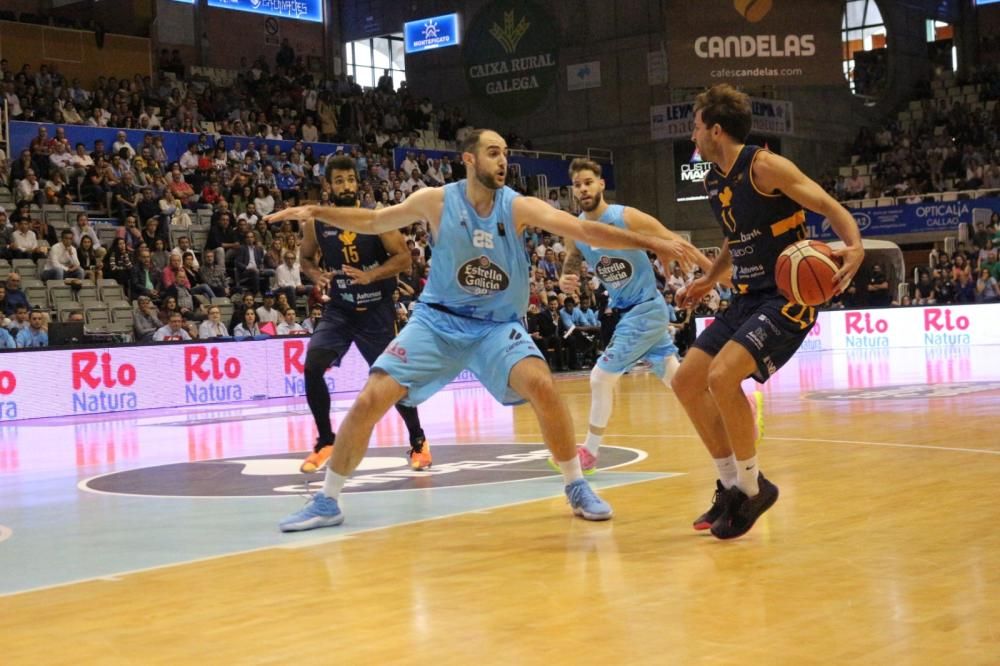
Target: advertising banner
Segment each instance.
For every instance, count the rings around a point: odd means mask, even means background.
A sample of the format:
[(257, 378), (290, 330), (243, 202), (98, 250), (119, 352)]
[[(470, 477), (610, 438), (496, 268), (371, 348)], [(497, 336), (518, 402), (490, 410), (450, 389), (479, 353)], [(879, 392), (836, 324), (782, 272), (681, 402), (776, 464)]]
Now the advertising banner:
[[(694, 101), (651, 106), (651, 134), (653, 140), (666, 139), (687, 139), (691, 137), (694, 125)], [(776, 135), (790, 135), (794, 133), (794, 105), (790, 101), (766, 99), (751, 97), (752, 109), (752, 132), (759, 134)]]
[[(849, 209), (864, 236), (880, 236), (917, 233), (956, 231), (961, 223), (971, 224), (974, 220), (987, 219), (995, 212), (1000, 213), (1000, 198), (994, 197), (958, 201), (905, 204), (883, 207)], [(808, 210), (806, 222), (809, 229), (809, 238), (821, 240), (836, 240), (836, 236), (827, 219)]]
[[(0, 422), (58, 416), (105, 413), (193, 405), (217, 404), (305, 395), (304, 366), (308, 337), (291, 337), (258, 341), (170, 344), (67, 350), (0, 352)], [(325, 373), (329, 393), (351, 395), (360, 391), (368, 377), (369, 367), (353, 346), (339, 365)], [(475, 376), (465, 370), (450, 384), (467, 385), (478, 383)]]
[[(942, 305), (918, 307), (902, 307), (860, 310), (835, 310), (818, 312), (816, 323), (799, 352), (814, 351), (920, 347), (950, 348), (975, 345), (1000, 345), (1000, 304), (976, 304), (972, 305)], [(701, 317), (696, 320), (696, 331), (698, 335), (714, 321), (714, 317)]]
[(484, 7), (474, 18), (467, 31), (463, 54), (466, 77), (472, 94), (498, 115), (523, 115), (537, 108), (545, 98), (557, 80), (558, 24), (543, 6), (529, 0), (498, 0)]
[[(323, 4), (321, 0), (207, 0), (207, 5), (213, 8), (226, 9), (246, 12), (281, 18), (321, 23), (323, 19)], [(194, 4), (194, 0), (172, 0), (185, 4)]]
[(449, 14), (440, 16), (408, 22), (404, 24), (404, 37), (405, 53), (409, 54), (446, 47), (456, 46), (460, 43), (459, 32), (459, 14)]
[(706, 87), (722, 82), (744, 85), (778, 84), (785, 85), (846, 85), (841, 62), (841, 30), (843, 3), (839, 0), (816, 0), (808, 3), (765, 0), (703, 0), (695, 5), (683, 0), (669, 0), (668, 5), (667, 45), (671, 85), (677, 87)]

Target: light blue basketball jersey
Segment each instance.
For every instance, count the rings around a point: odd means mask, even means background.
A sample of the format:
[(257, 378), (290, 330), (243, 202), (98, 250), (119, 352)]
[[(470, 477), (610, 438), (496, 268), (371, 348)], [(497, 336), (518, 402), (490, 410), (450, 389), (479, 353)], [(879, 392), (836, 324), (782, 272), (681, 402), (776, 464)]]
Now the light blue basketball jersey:
[[(641, 250), (625, 250), (621, 249), (607, 250), (592, 247), (580, 241), (573, 241), (598, 278), (607, 288), (611, 307), (618, 309), (632, 307), (643, 302), (659, 297), (651, 264), (645, 252)], [(610, 205), (597, 222), (625, 229), (626, 225), (623, 218), (624, 206), (618, 205)], [(582, 212), (580, 216), (584, 220)]]
[(421, 302), (439, 305), (458, 315), (491, 322), (512, 322), (522, 319), (526, 313), (529, 295), (529, 261), (521, 235), (517, 233), (512, 214), (512, 203), (518, 195), (512, 188), (504, 187), (496, 191), (493, 208), (489, 218), (480, 218), (465, 196), (466, 180), (444, 186), (444, 205), (436, 237), (432, 234), (431, 242), (433, 249), (429, 279), (420, 297)]

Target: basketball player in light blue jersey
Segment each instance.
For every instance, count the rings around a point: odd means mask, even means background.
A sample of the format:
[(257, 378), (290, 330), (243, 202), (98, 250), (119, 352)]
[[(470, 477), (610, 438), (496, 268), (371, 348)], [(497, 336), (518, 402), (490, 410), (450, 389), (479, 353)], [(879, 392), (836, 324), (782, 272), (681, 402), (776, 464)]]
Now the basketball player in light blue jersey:
[(347, 478), (362, 460), (375, 424), (397, 402), (415, 406), (427, 399), (466, 368), (474, 372), (491, 395), (506, 406), (528, 401), (537, 415), (543, 438), (563, 474), (566, 494), (574, 514), (590, 521), (611, 519), (612, 508), (598, 497), (584, 479), (576, 451), (571, 415), (556, 389), (548, 365), (522, 324), (528, 305), (529, 260), (522, 240), (525, 227), (536, 226), (555, 235), (579, 239), (598, 247), (651, 249), (664, 261), (693, 261), (698, 251), (687, 242), (644, 235), (606, 225), (580, 221), (536, 198), (521, 196), (503, 185), (507, 174), (507, 145), (501, 136), (491, 130), (473, 130), (461, 144), (469, 179), (438, 188), (426, 188), (413, 193), (401, 204), (377, 210), (308, 206), (289, 209), (269, 216), (268, 221), (314, 218), (337, 227), (363, 234), (379, 234), (420, 221), (429, 224), (434, 253), (429, 280), (407, 325), (373, 365), (370, 376), (342, 423), (322, 488), (305, 507), (279, 523), (284, 532), (338, 525), (345, 519), (337, 501)]
[[(658, 290), (651, 264), (645, 252), (637, 249), (608, 249), (569, 239), (564, 244), (566, 255), (560, 280), (560, 289), (566, 293), (576, 293), (584, 260), (608, 291), (609, 303), (620, 315), (613, 337), (591, 372), (590, 379), (592, 397), (588, 435), (578, 454), (585, 475), (596, 471), (598, 454), (612, 409), (613, 390), (623, 373), (641, 360), (649, 361), (656, 376), (668, 387), (679, 365), (678, 351), (669, 330), (669, 312), (662, 295)], [(581, 219), (650, 236), (676, 241), (681, 239), (654, 218), (634, 208), (608, 204), (604, 199), (605, 184), (600, 165), (592, 160), (577, 158), (571, 163), (570, 170), (574, 196), (582, 208)], [(712, 264), (708, 258), (698, 252), (697, 264), (707, 271)]]

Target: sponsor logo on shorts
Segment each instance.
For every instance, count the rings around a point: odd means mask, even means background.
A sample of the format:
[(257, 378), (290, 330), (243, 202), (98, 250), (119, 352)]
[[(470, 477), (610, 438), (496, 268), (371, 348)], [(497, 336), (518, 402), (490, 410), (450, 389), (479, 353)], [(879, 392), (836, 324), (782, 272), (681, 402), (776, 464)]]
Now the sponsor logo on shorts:
[(747, 334), (747, 338), (751, 341), (758, 350), (762, 350), (766, 343), (768, 335), (761, 326)]
[(459, 267), (456, 277), (457, 282), (464, 291), (477, 296), (489, 295), (506, 290), (510, 283), (509, 277), (499, 266), (494, 263), (485, 254), (479, 257), (468, 261)]
[(389, 354), (399, 358), (404, 363), (408, 363), (407, 353), (406, 349), (402, 347), (394, 340), (385, 351)]
[[(93, 492), (146, 496), (189, 497), (286, 497), (309, 492), (306, 481), (316, 483), (323, 475), (303, 475), (298, 470), (305, 452), (179, 463), (118, 472), (89, 479), (82, 487)], [(546, 463), (551, 454), (545, 447), (519, 444), (492, 444), (488, 445), (434, 445), (434, 467), (424, 471), (415, 471), (410, 468), (403, 448), (386, 449), (378, 448), (369, 449), (362, 463), (345, 485), (344, 492), (401, 491), (463, 486), (557, 476)], [(636, 462), (644, 457), (643, 451), (602, 445), (600, 467), (615, 467)]]
[(778, 369), (776, 365), (770, 356), (766, 356), (762, 359), (768, 372), (769, 376), (775, 374)]

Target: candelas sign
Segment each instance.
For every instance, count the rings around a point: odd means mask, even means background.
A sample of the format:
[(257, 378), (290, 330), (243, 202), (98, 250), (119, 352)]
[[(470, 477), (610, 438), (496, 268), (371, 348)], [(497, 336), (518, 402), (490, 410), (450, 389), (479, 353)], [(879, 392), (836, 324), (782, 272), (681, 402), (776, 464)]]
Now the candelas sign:
[(669, 0), (667, 12), (669, 77), (671, 86), (705, 87), (723, 82), (745, 85), (772, 83), (787, 85), (846, 85), (841, 69), (841, 24), (843, 4), (840, 0), (814, 0), (808, 3), (789, 0), (701, 0), (695, 4), (682, 0)]

